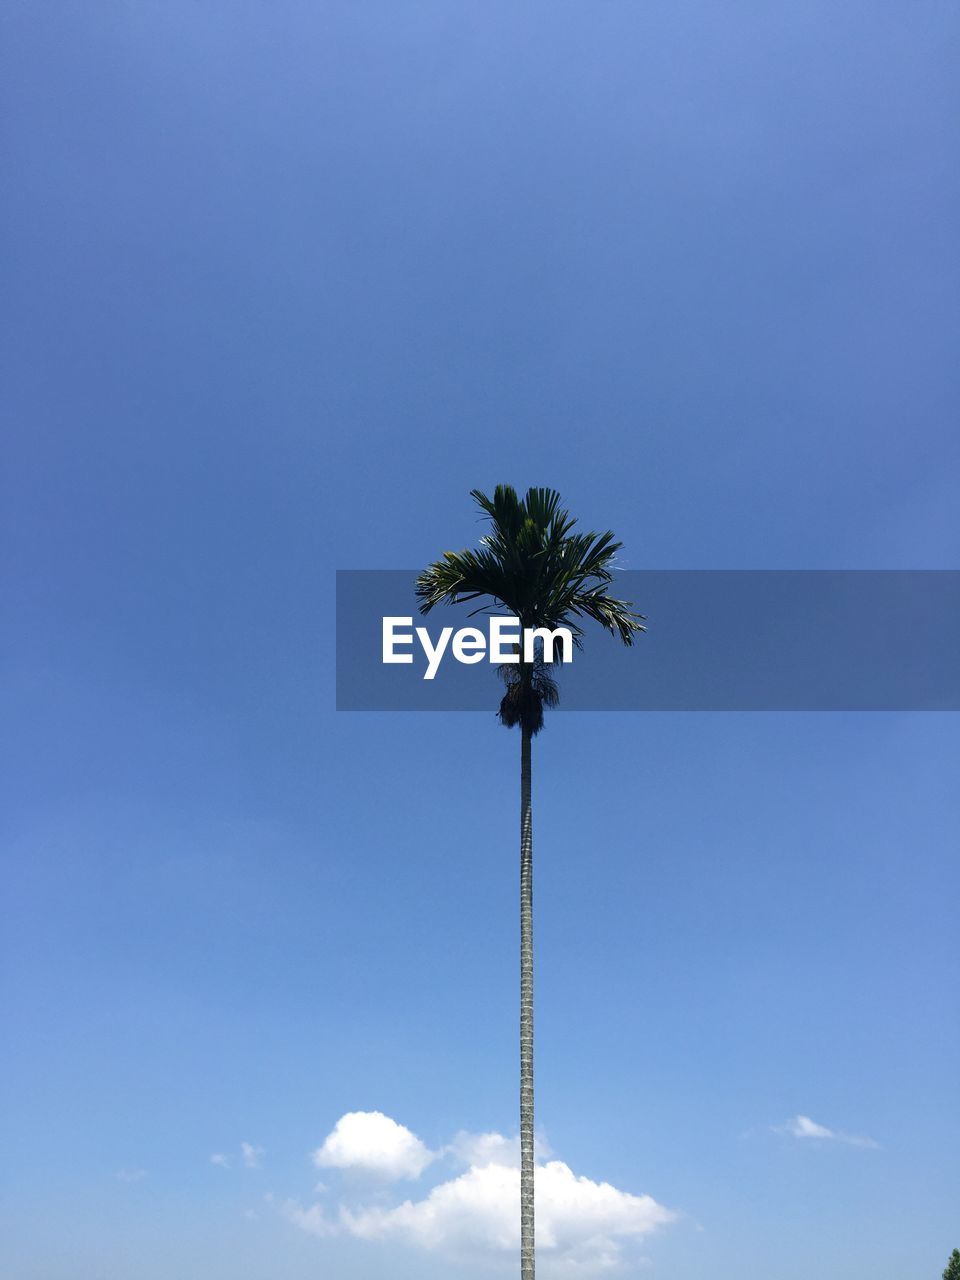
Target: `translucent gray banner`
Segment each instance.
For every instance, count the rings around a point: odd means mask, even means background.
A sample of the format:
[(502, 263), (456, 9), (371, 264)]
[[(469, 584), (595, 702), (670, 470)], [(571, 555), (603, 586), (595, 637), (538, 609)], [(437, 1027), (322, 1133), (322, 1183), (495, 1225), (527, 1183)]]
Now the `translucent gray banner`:
[[(584, 649), (556, 670), (561, 686), (561, 709), (581, 711), (699, 711), (960, 710), (960, 571), (753, 571), (640, 570), (620, 572), (611, 591), (647, 616), (647, 630), (630, 649), (595, 625), (588, 623)], [(471, 666), (456, 660), (452, 635), (429, 680), (427, 650), (436, 648), (443, 628), (478, 627), (486, 640), (490, 619), (471, 615), (477, 604), (435, 609), (426, 619), (419, 614), (414, 589), (416, 571), (348, 570), (337, 572), (336, 606), (337, 710), (348, 711), (495, 710), (503, 688), (495, 668), (475, 637), (466, 636), (458, 651), (476, 659)], [(410, 620), (393, 624), (395, 656), (411, 656), (412, 662), (383, 662), (384, 618)], [(414, 629), (425, 628), (426, 648)]]

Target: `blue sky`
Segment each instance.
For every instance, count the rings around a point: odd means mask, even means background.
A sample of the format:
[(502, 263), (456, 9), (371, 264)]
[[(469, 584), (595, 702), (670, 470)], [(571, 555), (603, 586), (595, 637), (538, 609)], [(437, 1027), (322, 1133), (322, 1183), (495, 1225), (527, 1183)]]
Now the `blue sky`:
[[(554, 485), (586, 524), (616, 529), (629, 568), (940, 568), (957, 566), (957, 13), (945, 3), (363, 4), (11, 4), (4, 24), (4, 770), (4, 1272), (24, 1280), (499, 1277), (515, 1267), (495, 1236), (516, 1127), (516, 742), (488, 716), (334, 713), (333, 576), (336, 568), (408, 568), (477, 536), (468, 490), (498, 483)], [(666, 1280), (937, 1276), (957, 1238), (957, 717), (944, 714), (688, 714), (554, 716), (536, 749), (538, 1119), (555, 1185), (575, 1175), (567, 1234), (542, 1255), (544, 1276), (603, 1274), (603, 1260)], [(356, 1112), (390, 1117), (366, 1129), (334, 1128)]]

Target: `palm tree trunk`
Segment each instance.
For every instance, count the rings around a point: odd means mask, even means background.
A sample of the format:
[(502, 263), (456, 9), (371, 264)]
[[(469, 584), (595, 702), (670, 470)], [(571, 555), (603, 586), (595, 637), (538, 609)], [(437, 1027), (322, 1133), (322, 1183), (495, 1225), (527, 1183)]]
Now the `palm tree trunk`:
[(520, 990), (520, 1070), (521, 1212), (521, 1280), (534, 1280), (534, 1093), (533, 1070), (533, 945), (532, 922), (532, 847), (531, 758), (531, 733), (523, 727), (521, 752), (520, 909), (521, 943)]

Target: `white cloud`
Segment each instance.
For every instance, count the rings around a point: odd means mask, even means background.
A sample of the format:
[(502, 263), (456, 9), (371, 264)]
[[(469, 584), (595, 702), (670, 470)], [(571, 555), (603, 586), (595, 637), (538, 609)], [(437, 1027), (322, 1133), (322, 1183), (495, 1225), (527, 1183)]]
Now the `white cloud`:
[[(329, 1212), (318, 1203), (306, 1208), (288, 1202), (284, 1212), (298, 1227), (317, 1236), (347, 1235), (362, 1240), (388, 1240), (457, 1260), (482, 1256), (507, 1258), (519, 1249), (519, 1144), (496, 1133), (477, 1134), (459, 1133), (445, 1151), (469, 1166), (465, 1172), (439, 1184), (421, 1198), (389, 1206), (380, 1202), (363, 1205), (343, 1203)], [(675, 1220), (677, 1215), (647, 1195), (635, 1195), (573, 1173), (563, 1161), (552, 1159), (538, 1164), (536, 1177), (538, 1261), (547, 1274), (593, 1275), (615, 1269), (624, 1261), (624, 1246)]]
[(120, 1181), (130, 1184), (139, 1182), (147, 1177), (147, 1171), (141, 1168), (131, 1169), (122, 1168), (118, 1171), (116, 1176)]
[(264, 1154), (264, 1148), (242, 1141), (240, 1145), (243, 1162), (246, 1168), (254, 1169), (259, 1168), (260, 1157)]
[(833, 1141), (864, 1148), (879, 1149), (879, 1144), (874, 1139), (863, 1136), (854, 1135), (841, 1130), (833, 1130), (814, 1121), (808, 1116), (798, 1114), (784, 1125), (774, 1126), (774, 1132), (786, 1134), (800, 1140), (813, 1139), (825, 1141)]
[(797, 1115), (785, 1126), (785, 1131), (798, 1138), (832, 1138), (836, 1136), (830, 1129), (815, 1122), (807, 1116)]
[[(520, 1167), (520, 1150), (519, 1137), (508, 1139), (495, 1132), (476, 1134), (460, 1130), (444, 1150), (444, 1154), (451, 1155), (465, 1165), (482, 1167), (491, 1163), (508, 1164)], [(535, 1154), (538, 1159), (544, 1160), (553, 1153), (544, 1139), (538, 1135), (535, 1139)]]
[(387, 1178), (417, 1178), (436, 1157), (410, 1130), (380, 1112), (358, 1112), (343, 1115), (324, 1142), (313, 1154), (314, 1163), (321, 1168), (355, 1169)]
[(214, 1153), (209, 1158), (211, 1164), (224, 1168), (230, 1168), (230, 1160), (224, 1153)]
[(445, 1149), (445, 1153), (452, 1155), (462, 1163), (467, 1165), (482, 1167), (492, 1163), (518, 1165), (520, 1156), (519, 1151), (519, 1138), (509, 1139), (495, 1132), (475, 1134), (460, 1130)]

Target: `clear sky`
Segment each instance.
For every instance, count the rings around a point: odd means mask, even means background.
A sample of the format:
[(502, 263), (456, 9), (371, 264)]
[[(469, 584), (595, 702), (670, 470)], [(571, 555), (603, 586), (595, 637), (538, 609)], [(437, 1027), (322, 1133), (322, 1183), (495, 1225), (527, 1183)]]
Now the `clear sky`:
[[(467, 492), (503, 482), (556, 486), (587, 525), (616, 529), (628, 568), (932, 568), (957, 566), (958, 14), (944, 2), (413, 3), (12, 1), (3, 10), (3, 467), (4, 1225), (0, 1272), (11, 1280), (492, 1279), (515, 1271), (511, 1202), (517, 1105), (517, 742), (488, 715), (335, 714), (332, 577), (336, 568), (411, 568), (478, 535)], [(945, 714), (583, 714), (553, 716), (535, 748), (538, 1123), (542, 1137), (542, 1275), (787, 1280), (935, 1280), (959, 1237), (957, 717)]]

